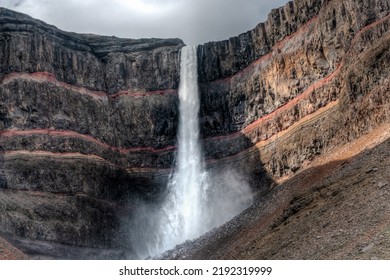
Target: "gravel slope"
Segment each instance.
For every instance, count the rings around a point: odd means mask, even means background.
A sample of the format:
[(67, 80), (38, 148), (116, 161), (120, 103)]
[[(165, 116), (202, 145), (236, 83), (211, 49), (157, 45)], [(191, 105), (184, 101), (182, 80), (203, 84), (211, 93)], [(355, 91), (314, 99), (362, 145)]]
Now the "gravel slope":
[(159, 257), (165, 259), (390, 259), (390, 127), (386, 125), (350, 144), (330, 153), (325, 157), (319, 158), (303, 171), (291, 178), (285, 180), (266, 196), (258, 198), (255, 204), (230, 222), (198, 239), (178, 246)]
[(27, 256), (7, 242), (7, 241), (0, 237), (0, 260), (20, 260), (27, 259)]

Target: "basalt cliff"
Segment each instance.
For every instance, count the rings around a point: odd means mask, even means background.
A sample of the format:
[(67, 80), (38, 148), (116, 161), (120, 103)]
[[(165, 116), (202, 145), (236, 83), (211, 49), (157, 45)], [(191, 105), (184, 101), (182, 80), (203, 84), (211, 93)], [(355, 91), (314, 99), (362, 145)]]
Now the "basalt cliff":
[[(158, 201), (160, 193), (164, 191), (175, 157), (178, 115), (179, 53), (184, 43), (178, 39), (145, 39), (135, 40), (66, 32), (23, 14), (0, 8), (0, 236), (32, 258), (138, 258), (128, 240), (137, 229), (127, 226), (140, 200)], [(362, 164), (348, 165), (347, 157), (358, 156), (368, 145), (346, 147), (368, 137), (374, 146), (387, 139), (390, 126), (390, 3), (386, 0), (295, 0), (278, 9), (272, 10), (266, 22), (261, 23), (252, 30), (224, 41), (207, 43), (198, 47), (198, 68), (201, 99), (200, 117), (204, 152), (208, 169), (215, 183), (223, 183), (225, 172), (238, 172), (258, 194), (261, 210), (248, 210), (240, 220), (259, 222), (245, 225), (236, 222), (226, 226), (211, 238), (194, 245), (199, 250), (179, 250), (167, 257), (182, 258), (262, 258), (283, 257), (276, 254), (238, 254), (237, 247), (248, 253), (252, 247), (265, 247), (247, 240), (265, 241), (273, 239), (284, 240), (280, 232), (297, 233), (297, 224), (287, 232), (286, 222), (297, 213), (325, 204), (324, 200), (315, 200), (322, 190), (335, 200), (343, 194), (339, 189), (331, 191), (327, 188), (343, 181), (347, 171), (359, 170), (363, 180), (382, 170), (384, 174), (390, 174), (387, 163), (388, 153), (372, 152), (375, 157), (361, 156), (367, 162), (377, 159), (383, 164), (368, 170), (359, 169)], [(321, 169), (309, 176), (306, 172), (334, 161), (320, 162), (336, 152), (343, 155), (340, 169)], [(389, 176), (380, 179), (380, 197), (389, 198)], [(234, 247), (219, 250), (227, 240), (239, 242), (236, 236), (248, 236)], [(291, 254), (290, 258), (325, 258), (321, 255)], [(367, 192), (364, 185), (349, 197)], [(386, 215), (378, 223), (388, 226), (390, 222)], [(316, 242), (321, 244), (320, 233), (312, 233)], [(390, 213), (389, 205), (384, 204), (381, 213)], [(313, 186), (310, 182), (323, 183), (325, 187)]]

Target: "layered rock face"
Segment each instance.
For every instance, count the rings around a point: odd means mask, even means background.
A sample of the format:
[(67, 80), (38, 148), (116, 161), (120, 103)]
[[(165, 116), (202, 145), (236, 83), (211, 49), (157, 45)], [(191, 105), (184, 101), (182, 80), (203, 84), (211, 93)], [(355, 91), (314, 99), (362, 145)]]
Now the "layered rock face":
[(390, 5), (388, 1), (294, 1), (281, 8), (272, 11), (267, 22), (259, 24), (255, 29), (241, 35), (222, 42), (213, 42), (200, 46), (198, 54), (201, 63), (199, 67), (202, 96), (202, 120), (206, 151), (208, 158), (232, 161), (236, 158), (246, 159), (254, 155), (260, 158), (266, 172), (276, 181), (297, 172), (316, 156), (358, 137), (381, 124), (389, 121), (389, 89), (390, 85), (388, 64), (390, 55), (389, 44)]
[[(178, 114), (179, 52), (184, 43), (177, 39), (132, 40), (64, 32), (54, 27), (24, 15), (0, 8), (0, 233), (30, 255), (61, 258), (127, 258), (136, 257), (126, 240), (134, 229), (124, 227), (139, 199), (159, 199), (159, 193), (165, 186), (174, 158)], [(225, 41), (208, 43), (198, 47), (198, 61), (201, 96), (201, 123), (204, 151), (211, 176), (215, 184), (223, 184), (226, 172), (234, 171), (244, 177), (252, 187), (264, 193), (276, 182), (301, 170), (317, 156), (357, 138), (382, 124), (390, 121), (390, 75), (388, 65), (390, 61), (390, 3), (386, 0), (322, 0), (297, 0), (270, 12), (269, 19), (252, 30)]]
[[(179, 79), (179, 51), (183, 44), (179, 39), (132, 40), (64, 32), (30, 17), (4, 9), (0, 9), (0, 157), (0, 230), (5, 234), (12, 235), (18, 244), (27, 248), (36, 247), (30, 240), (51, 242), (97, 249), (85, 254), (62, 248), (55, 257), (122, 258), (127, 254), (132, 257), (131, 249), (124, 253), (128, 246), (123, 240), (127, 230), (121, 231), (121, 217), (128, 218), (140, 194), (144, 197), (152, 194), (164, 187), (172, 162), (176, 135), (177, 103), (177, 90)], [(98, 249), (119, 249), (108, 256)], [(48, 254), (38, 250), (31, 253)]]

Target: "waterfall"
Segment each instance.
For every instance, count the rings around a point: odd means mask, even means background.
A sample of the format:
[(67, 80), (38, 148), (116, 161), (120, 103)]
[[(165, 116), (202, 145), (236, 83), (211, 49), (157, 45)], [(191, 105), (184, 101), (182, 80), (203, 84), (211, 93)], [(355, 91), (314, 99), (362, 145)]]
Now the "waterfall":
[(212, 228), (221, 225), (243, 210), (251, 204), (251, 191), (244, 178), (233, 169), (226, 168), (210, 174), (206, 171), (199, 138), (199, 109), (200, 105), (197, 68), (197, 50), (196, 46), (183, 47), (181, 51), (179, 97), (179, 113), (178, 146), (174, 171), (169, 180), (163, 202), (159, 205), (151, 203), (139, 206), (135, 215), (133, 228), (137, 229), (132, 242), (137, 254), (142, 258), (159, 254), (187, 240), (191, 240), (198, 237)]
[(165, 250), (171, 248), (175, 245), (188, 239), (192, 239), (204, 233), (208, 228), (207, 214), (205, 212), (207, 197), (206, 193), (208, 188), (207, 174), (204, 168), (204, 164), (201, 149), (199, 142), (199, 96), (197, 66), (197, 59), (196, 46), (182, 47), (181, 53), (180, 72), (179, 99), (179, 116), (178, 147), (176, 161), (175, 172), (171, 177), (168, 186), (168, 194), (163, 209), (168, 219), (167, 223), (162, 225), (162, 244)]

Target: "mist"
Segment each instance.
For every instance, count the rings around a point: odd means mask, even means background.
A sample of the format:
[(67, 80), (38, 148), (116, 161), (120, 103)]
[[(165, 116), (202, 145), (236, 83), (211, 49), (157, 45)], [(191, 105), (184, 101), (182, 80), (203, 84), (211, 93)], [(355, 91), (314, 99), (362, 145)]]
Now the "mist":
[[(209, 187), (207, 193), (204, 212), (208, 213), (201, 221), (204, 227), (204, 231), (198, 237), (207, 232), (222, 225), (230, 220), (252, 205), (253, 201), (253, 192), (244, 175), (232, 168), (225, 168), (216, 172), (208, 173)], [(126, 226), (131, 233), (130, 242), (136, 253), (142, 259), (155, 256), (164, 252), (164, 243), (163, 236), (160, 235), (160, 229), (170, 222), (170, 213), (167, 213), (167, 209), (164, 204), (164, 197), (159, 199), (159, 202), (148, 200), (140, 200), (136, 206), (130, 225)], [(173, 249), (177, 243), (166, 250)], [(192, 239), (182, 241), (191, 241)]]

